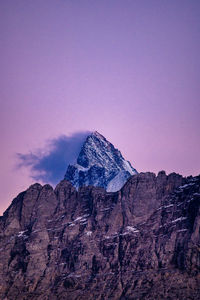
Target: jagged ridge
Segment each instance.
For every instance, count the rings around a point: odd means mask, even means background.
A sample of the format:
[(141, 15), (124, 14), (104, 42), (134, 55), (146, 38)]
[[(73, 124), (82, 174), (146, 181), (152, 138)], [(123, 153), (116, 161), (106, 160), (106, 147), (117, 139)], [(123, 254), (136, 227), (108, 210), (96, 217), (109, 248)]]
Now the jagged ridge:
[(177, 174), (171, 174), (167, 176), (163, 171), (156, 176), (152, 173), (142, 173), (131, 177), (122, 189), (116, 193), (106, 193), (105, 189), (94, 187), (81, 187), (78, 192), (70, 183), (64, 180), (53, 190), (52, 186), (35, 184), (18, 196), (0, 219), (0, 299), (15, 300), (29, 299), (36, 300), (53, 299), (87, 300), (100, 299), (144, 299), (148, 300), (163, 299), (199, 299), (200, 286), (199, 273), (200, 267), (199, 252), (200, 238), (199, 234), (200, 226), (200, 176), (196, 177), (184, 178)]

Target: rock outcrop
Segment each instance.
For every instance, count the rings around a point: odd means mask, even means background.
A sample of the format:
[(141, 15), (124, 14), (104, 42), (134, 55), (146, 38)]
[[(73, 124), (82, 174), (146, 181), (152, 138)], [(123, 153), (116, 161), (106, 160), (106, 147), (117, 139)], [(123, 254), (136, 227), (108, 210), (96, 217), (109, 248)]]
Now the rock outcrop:
[(66, 180), (61, 181), (55, 189), (48, 185), (34, 184), (26, 191), (18, 195), (0, 219), (0, 299), (9, 300), (37, 299), (42, 300), (81, 299), (86, 300), (101, 299), (199, 299), (200, 293), (200, 176), (184, 178), (174, 173), (167, 176), (162, 170), (157, 176), (152, 173), (142, 173), (132, 176), (121, 190), (115, 193), (108, 193), (101, 187), (82, 187), (78, 191)]

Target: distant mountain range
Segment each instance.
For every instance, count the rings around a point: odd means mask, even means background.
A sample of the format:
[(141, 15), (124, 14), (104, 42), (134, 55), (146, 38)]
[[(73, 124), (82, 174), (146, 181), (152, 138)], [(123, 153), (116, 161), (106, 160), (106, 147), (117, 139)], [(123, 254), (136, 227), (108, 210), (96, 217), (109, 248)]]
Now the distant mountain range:
[(77, 163), (73, 165), (69, 165), (67, 171), (65, 175), (65, 179), (69, 181), (77, 188), (84, 186), (96, 186), (105, 188), (109, 192), (114, 192), (120, 190), (127, 180), (131, 175), (137, 174), (137, 171), (131, 166), (130, 162), (126, 161), (123, 157), (120, 151), (117, 149), (103, 136), (96, 131), (88, 136), (82, 147), (79, 155), (77, 159)]

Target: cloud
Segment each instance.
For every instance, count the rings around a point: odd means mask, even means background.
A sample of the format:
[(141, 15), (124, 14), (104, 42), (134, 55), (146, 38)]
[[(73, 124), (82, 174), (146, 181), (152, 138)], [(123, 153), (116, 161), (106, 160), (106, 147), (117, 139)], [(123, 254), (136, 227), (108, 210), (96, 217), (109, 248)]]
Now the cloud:
[(46, 146), (42, 149), (38, 149), (34, 151), (27, 154), (17, 153), (18, 164), (17, 165), (18, 168), (25, 167), (30, 169), (30, 175), (34, 180), (39, 181), (46, 183), (56, 184), (57, 183), (64, 178), (65, 173), (69, 164), (75, 163), (81, 148), (86, 138), (91, 132), (77, 132), (69, 136), (62, 135), (56, 138), (47, 141)]

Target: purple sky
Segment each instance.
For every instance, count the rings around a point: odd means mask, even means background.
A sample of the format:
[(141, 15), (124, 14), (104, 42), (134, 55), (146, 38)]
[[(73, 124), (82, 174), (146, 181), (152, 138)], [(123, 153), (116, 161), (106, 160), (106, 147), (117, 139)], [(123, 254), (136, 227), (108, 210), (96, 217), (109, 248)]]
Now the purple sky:
[(97, 130), (116, 146), (138, 171), (158, 171), (164, 169), (167, 173), (175, 171), (185, 175), (197, 175), (200, 171), (200, 157), (199, 153), (200, 143), (200, 86), (199, 82), (200, 76), (200, 0), (43, 0), (7, 0), (0, 2), (0, 50), (1, 54), (0, 61), (1, 141), (0, 154), (1, 158), (0, 179), (0, 213), (5, 210), (15, 196), (33, 182), (26, 169), (15, 169), (16, 153), (25, 153), (44, 146), (47, 139), (52, 139), (62, 134), (69, 135), (75, 132)]

